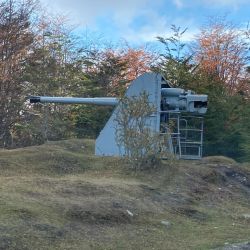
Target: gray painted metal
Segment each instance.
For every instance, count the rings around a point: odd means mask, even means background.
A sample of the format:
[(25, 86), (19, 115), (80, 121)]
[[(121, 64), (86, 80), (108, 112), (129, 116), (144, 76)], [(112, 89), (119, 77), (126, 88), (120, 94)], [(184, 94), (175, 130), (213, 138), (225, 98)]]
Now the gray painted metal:
[(104, 105), (115, 106), (118, 104), (119, 100), (118, 98), (107, 97), (95, 98), (88, 98), (68, 97), (58, 97), (40, 96), (33, 96), (28, 99), (30, 99), (30, 103), (39, 103), (37, 102), (44, 103), (53, 103), (72, 104), (87, 104)]
[(162, 101), (165, 106), (165, 109), (168, 110), (186, 112), (202, 114), (205, 114), (207, 110), (207, 95), (198, 95), (191, 91), (190, 90), (186, 91), (184, 89), (178, 88), (162, 88), (161, 91), (162, 97)]

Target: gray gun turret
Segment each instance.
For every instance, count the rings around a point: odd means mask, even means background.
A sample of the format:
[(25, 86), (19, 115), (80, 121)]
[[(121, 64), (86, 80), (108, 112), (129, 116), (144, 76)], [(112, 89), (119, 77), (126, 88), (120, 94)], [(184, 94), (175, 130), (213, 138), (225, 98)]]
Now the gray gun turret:
[[(186, 91), (180, 88), (172, 88), (168, 82), (159, 74), (155, 73), (145, 73), (132, 82), (125, 95), (128, 97), (139, 96), (142, 92), (146, 92), (149, 97), (149, 102), (153, 104), (156, 109), (156, 114), (147, 117), (147, 124), (153, 132), (164, 134), (165, 133), (171, 133), (168, 127), (168, 123), (171, 122), (172, 127), (174, 123), (176, 128), (172, 128), (171, 137), (167, 143), (171, 145), (171, 152), (182, 158), (200, 158), (202, 154), (203, 130), (203, 122), (200, 128), (194, 130), (199, 132), (198, 140), (190, 139), (189, 136), (192, 130), (187, 118), (182, 118), (181, 114), (190, 114), (196, 117), (199, 115), (204, 115), (207, 110), (207, 95), (198, 95), (191, 91), (190, 90)], [(31, 96), (29, 99), (31, 103), (51, 103), (74, 104), (83, 104), (106, 105), (117, 106), (109, 120), (101, 132), (96, 141), (96, 145), (95, 149), (96, 155), (108, 155), (106, 156), (120, 155), (124, 155), (124, 149), (119, 146), (116, 141), (116, 126), (115, 117), (117, 112), (119, 112), (119, 98), (109, 97), (82, 98), (78, 97), (60, 97), (38, 96)], [(182, 128), (182, 124), (184, 124), (185, 128)], [(189, 154), (189, 149), (192, 149)], [(196, 149), (195, 154), (193, 149)]]

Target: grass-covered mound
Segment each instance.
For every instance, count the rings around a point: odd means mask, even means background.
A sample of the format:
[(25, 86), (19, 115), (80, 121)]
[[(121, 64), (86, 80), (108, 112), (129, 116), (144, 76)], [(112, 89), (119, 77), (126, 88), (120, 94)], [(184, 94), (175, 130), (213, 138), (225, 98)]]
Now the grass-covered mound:
[(148, 171), (135, 173), (124, 167), (119, 159), (97, 157), (93, 155), (93, 140), (69, 140), (57, 142), (51, 142), (44, 145), (20, 149), (0, 151), (0, 249), (165, 249), (212, 249), (234, 243), (250, 241), (250, 198), (249, 165), (240, 165), (230, 159), (221, 157), (212, 157), (206, 158), (201, 161), (177, 161), (169, 165), (167, 161), (161, 168)]

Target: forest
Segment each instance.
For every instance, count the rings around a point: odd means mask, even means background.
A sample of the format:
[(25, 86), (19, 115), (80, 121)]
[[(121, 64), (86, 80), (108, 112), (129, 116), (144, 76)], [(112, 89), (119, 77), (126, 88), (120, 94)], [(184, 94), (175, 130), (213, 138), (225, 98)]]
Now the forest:
[(112, 112), (112, 108), (80, 105), (28, 104), (27, 96), (35, 95), (90, 97), (109, 96), (122, 96), (131, 81), (143, 73), (149, 71), (160, 72), (173, 86), (193, 90), (197, 93), (207, 94), (209, 98), (208, 112), (205, 117), (204, 150), (205, 155), (221, 155), (233, 158), (238, 161), (250, 161), (250, 65), (249, 61), (250, 35), (249, 27), (239, 27), (225, 17), (214, 17), (201, 27), (192, 42), (185, 42), (183, 38), (184, 33), (188, 31), (188, 27), (178, 27), (172, 24), (172, 35), (168, 37), (156, 37), (155, 41), (161, 49), (151, 49), (145, 44), (138, 47), (131, 45), (123, 40), (119, 45), (108, 41), (103, 41), (101, 37), (84, 36), (79, 34), (66, 17), (58, 15), (52, 15), (40, 6), (40, 2), (33, 0), (2, 0), (0, 4), (0, 140), (1, 148), (9, 149), (41, 144), (47, 141), (59, 140), (73, 138), (96, 138)]

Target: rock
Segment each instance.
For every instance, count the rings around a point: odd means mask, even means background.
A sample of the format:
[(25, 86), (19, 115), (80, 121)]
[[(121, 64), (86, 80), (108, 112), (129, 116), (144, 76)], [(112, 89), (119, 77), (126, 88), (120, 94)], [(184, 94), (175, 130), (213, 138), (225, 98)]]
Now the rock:
[(168, 228), (170, 228), (171, 224), (172, 223), (166, 220), (162, 220), (161, 223), (163, 225), (167, 227)]
[(246, 242), (242, 243), (230, 244), (226, 243), (226, 246), (220, 248), (216, 248), (216, 250), (250, 250), (250, 242)]
[(134, 216), (132, 212), (128, 210), (126, 210), (129, 215), (133, 217)]
[(250, 214), (242, 214), (242, 217), (248, 220), (250, 220)]

